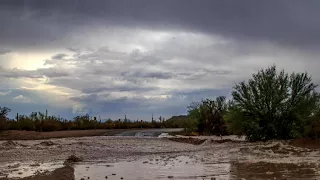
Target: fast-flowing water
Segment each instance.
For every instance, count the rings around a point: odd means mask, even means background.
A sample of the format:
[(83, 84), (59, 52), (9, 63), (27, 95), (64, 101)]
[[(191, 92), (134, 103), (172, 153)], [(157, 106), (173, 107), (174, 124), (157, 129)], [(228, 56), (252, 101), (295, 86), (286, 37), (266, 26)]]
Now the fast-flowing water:
[[(69, 138), (45, 140), (15, 141), (11, 144), (0, 140), (0, 177), (22, 177), (29, 176), (37, 172), (52, 171), (54, 168), (47, 168), (50, 164), (61, 167), (64, 160), (69, 156), (73, 154), (83, 158), (83, 161), (74, 165), (76, 179), (106, 179), (122, 179), (209, 179), (213, 178), (230, 180), (247, 179), (320, 179), (320, 153), (319, 149), (311, 149), (294, 147), (284, 142), (277, 141), (264, 143), (249, 143), (242, 140), (220, 143), (213, 141), (221, 137), (201, 137), (207, 140), (203, 144), (197, 145), (176, 142), (160, 137), (128, 136), (115, 136), (111, 137), (102, 136), (98, 137)], [(236, 140), (236, 137), (226, 137), (231, 139)]]

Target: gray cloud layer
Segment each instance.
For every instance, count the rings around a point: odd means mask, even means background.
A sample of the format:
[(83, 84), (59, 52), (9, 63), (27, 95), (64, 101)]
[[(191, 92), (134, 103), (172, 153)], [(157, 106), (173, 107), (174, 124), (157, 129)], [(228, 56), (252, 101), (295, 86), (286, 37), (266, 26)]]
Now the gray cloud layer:
[(139, 0), (135, 1), (121, 0), (96, 0), (92, 1), (78, 0), (63, 1), (59, 0), (54, 1), (40, 0), (18, 1), (7, 0), (1, 2), (1, 22), (5, 22), (7, 26), (0, 26), (1, 38), (7, 42), (13, 41), (19, 42), (23, 39), (28, 40), (31, 44), (41, 40), (47, 44), (61, 37), (73, 28), (85, 25), (90, 26), (94, 24), (103, 24), (109, 26), (121, 26), (171, 29), (169, 28), (186, 29), (193, 31), (218, 34), (230, 38), (245, 40), (263, 40), (276, 42), (291, 46), (306, 47), (320, 46), (320, 38), (317, 33), (320, 32), (320, 24), (318, 18), (320, 15), (320, 2), (316, 0), (300, 1), (301, 0), (282, 1), (270, 0), (272, 1), (256, 0), (232, 1), (234, 0), (218, 1), (204, 0), (200, 1), (186, 0), (164, 0), (160, 1), (154, 0)]
[[(73, 91), (66, 98), (77, 105), (72, 111), (87, 112), (92, 107), (96, 113), (102, 113), (106, 116), (117, 117), (121, 114), (128, 113), (136, 117), (144, 117), (154, 112), (165, 115), (184, 113), (188, 103), (202, 98), (220, 95), (228, 95), (234, 83), (247, 78), (258, 69), (274, 64), (289, 71), (309, 71), (314, 77), (316, 83), (320, 82), (318, 70), (319, 65), (320, 25), (320, 1), (314, 0), (267, 1), (263, 0), (225, 0), (221, 1), (207, 0), (94, 0), (90, 1), (84, 0), (27, 0), (23, 1), (5, 0), (0, 2), (0, 79), (3, 83), (0, 87), (5, 92), (13, 91), (6, 96), (5, 102), (14, 103), (13, 98), (17, 99), (28, 98), (33, 100), (32, 108), (45, 107), (37, 102), (37, 96), (43, 92), (31, 93), (21, 89), (21, 81), (28, 79), (34, 84), (46, 79), (42, 85)], [(19, 69), (10, 69), (6, 67), (12, 60), (12, 56), (25, 51), (31, 55), (48, 51), (52, 56), (44, 58), (44, 66), (33, 70)], [(55, 111), (70, 115), (72, 107), (68, 109)], [(20, 61), (33, 61), (23, 57)], [(21, 109), (26, 106), (14, 104)]]

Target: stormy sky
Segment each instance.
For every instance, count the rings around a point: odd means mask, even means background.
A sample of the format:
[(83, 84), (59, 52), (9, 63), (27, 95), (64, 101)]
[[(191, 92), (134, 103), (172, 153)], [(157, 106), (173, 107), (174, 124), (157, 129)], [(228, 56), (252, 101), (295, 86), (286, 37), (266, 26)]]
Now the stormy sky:
[(194, 101), (223, 95), (230, 98), (230, 93), (235, 83), (247, 79), (258, 70), (274, 64), (280, 69), (284, 68), (288, 72), (307, 72), (312, 76), (315, 83), (320, 84), (319, 59), (320, 51), (320, 1), (316, 0), (240, 0), (120, 0), (18, 0), (1, 0), (0, 5), (0, 105), (12, 108), (11, 116), (18, 112), (27, 115), (34, 111), (49, 110), (49, 114), (71, 118), (77, 115), (88, 113), (105, 118), (123, 118), (126, 113), (128, 118), (150, 120), (152, 112), (157, 117), (161, 115), (167, 118), (173, 115), (185, 114), (187, 105)]

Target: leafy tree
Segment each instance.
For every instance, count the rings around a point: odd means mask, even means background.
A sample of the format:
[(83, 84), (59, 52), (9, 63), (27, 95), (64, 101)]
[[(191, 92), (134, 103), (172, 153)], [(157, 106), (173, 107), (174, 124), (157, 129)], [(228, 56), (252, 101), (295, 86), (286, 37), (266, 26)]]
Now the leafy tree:
[(7, 121), (7, 117), (8, 113), (12, 110), (6, 107), (0, 107), (0, 130), (2, 130), (6, 128)]
[(302, 136), (304, 129), (304, 125), (308, 117), (310, 117), (317, 107), (317, 103), (319, 100), (319, 94), (315, 92), (316, 85), (312, 83), (312, 80), (307, 73), (292, 73), (290, 76), (282, 70), (278, 74), (275, 65), (261, 70), (246, 82), (244, 81), (236, 85), (232, 94), (233, 98), (232, 107), (230, 107), (230, 112), (226, 118), (231, 124), (231, 129), (238, 129), (240, 134), (242, 133), (246, 135), (249, 140), (287, 139)]
[(203, 133), (205, 132), (210, 134), (219, 135), (223, 135), (227, 134), (227, 131), (224, 119), (224, 116), (227, 111), (227, 106), (226, 99), (224, 96), (220, 96), (213, 100), (207, 99), (200, 102), (195, 102), (191, 104), (188, 108), (188, 114), (190, 118), (196, 120), (197, 124), (197, 128), (199, 133)]

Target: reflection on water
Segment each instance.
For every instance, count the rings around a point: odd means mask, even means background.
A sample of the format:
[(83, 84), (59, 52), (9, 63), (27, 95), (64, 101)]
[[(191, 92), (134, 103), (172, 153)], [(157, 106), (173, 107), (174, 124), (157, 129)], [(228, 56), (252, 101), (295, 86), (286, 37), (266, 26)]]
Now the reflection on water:
[(230, 179), (229, 175), (230, 169), (230, 163), (209, 164), (205, 164), (194, 158), (185, 156), (169, 157), (160, 157), (160, 156), (153, 159), (144, 159), (135, 161), (127, 162), (123, 162), (108, 164), (104, 163), (94, 164), (82, 164), (75, 166), (75, 173), (76, 179), (78, 179), (90, 177), (90, 179), (102, 179), (108, 176), (108, 179), (119, 179), (122, 177), (125, 179), (137, 179), (141, 180), (154, 179), (166, 179), (170, 178), (179, 179), (209, 179), (214, 177), (218, 179)]

